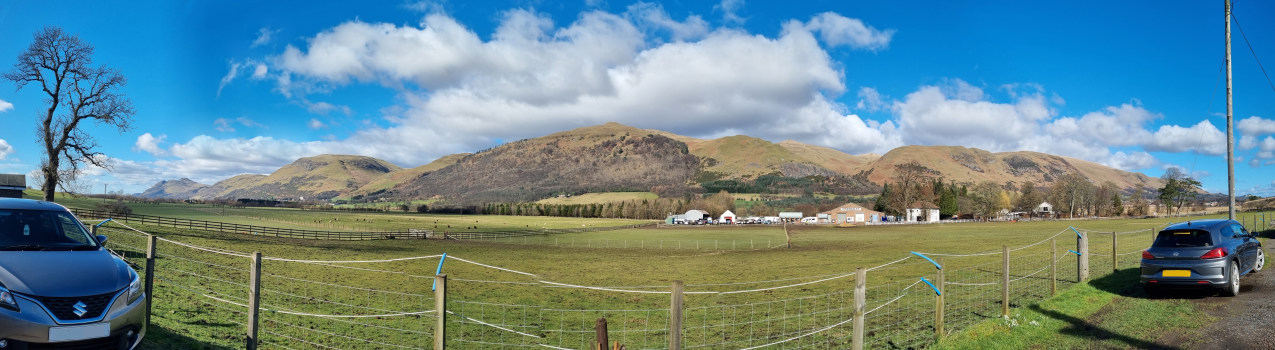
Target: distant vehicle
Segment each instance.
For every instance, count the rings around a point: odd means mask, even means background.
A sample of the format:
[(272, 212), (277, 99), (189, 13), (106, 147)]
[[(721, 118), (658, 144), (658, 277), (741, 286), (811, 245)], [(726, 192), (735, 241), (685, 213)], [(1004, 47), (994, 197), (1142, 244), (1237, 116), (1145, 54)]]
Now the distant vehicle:
[(136, 347), (145, 336), (147, 304), (138, 274), (123, 261), (104, 248), (105, 236), (93, 237), (80, 221), (63, 206), (49, 202), (0, 197), (0, 349), (131, 349)]
[(1164, 287), (1205, 287), (1218, 288), (1225, 296), (1234, 296), (1239, 293), (1241, 276), (1262, 270), (1264, 266), (1264, 253), (1260, 241), (1235, 220), (1198, 220), (1170, 225), (1158, 233), (1151, 247), (1142, 253), (1140, 282), (1148, 292), (1155, 292)]
[(817, 222), (817, 218), (815, 217), (806, 217), (801, 219), (802, 224), (816, 224)]

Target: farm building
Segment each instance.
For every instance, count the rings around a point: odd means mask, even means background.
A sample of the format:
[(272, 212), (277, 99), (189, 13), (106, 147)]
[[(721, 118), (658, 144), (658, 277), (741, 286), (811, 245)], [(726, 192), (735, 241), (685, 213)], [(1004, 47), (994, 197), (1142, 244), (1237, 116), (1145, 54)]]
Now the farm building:
[(726, 210), (725, 212), (721, 214), (719, 218), (718, 223), (727, 224), (731, 224), (735, 223), (736, 219), (736, 215), (732, 212), (730, 210)]
[(0, 198), (22, 198), (23, 192), (26, 188), (26, 180), (24, 175), (20, 174), (0, 174)]
[(940, 214), (938, 206), (928, 202), (915, 202), (906, 210), (905, 221), (910, 222), (938, 222)]
[(1042, 202), (1033, 210), (1033, 214), (1040, 216), (1044, 216), (1046, 217), (1054, 215), (1054, 208), (1050, 203), (1046, 202)]
[(665, 221), (666, 224), (693, 224), (701, 220), (711, 221), (713, 217), (705, 211), (699, 210), (688, 210), (685, 214), (668, 216)]
[(820, 213), (816, 216), (820, 223), (843, 224), (860, 224), (870, 222), (880, 222), (885, 217), (884, 213), (868, 209), (853, 203), (848, 203), (838, 207), (838, 208)]
[(804, 217), (804, 213), (800, 212), (779, 212), (779, 218), (784, 222), (798, 222)]

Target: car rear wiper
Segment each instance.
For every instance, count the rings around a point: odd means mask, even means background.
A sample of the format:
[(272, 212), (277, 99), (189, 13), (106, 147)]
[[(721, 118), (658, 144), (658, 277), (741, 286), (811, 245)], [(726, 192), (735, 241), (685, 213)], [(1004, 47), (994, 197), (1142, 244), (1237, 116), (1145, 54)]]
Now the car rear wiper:
[(0, 247), (0, 251), (39, 251), (46, 250), (47, 247), (39, 245), (14, 245), (12, 246)]

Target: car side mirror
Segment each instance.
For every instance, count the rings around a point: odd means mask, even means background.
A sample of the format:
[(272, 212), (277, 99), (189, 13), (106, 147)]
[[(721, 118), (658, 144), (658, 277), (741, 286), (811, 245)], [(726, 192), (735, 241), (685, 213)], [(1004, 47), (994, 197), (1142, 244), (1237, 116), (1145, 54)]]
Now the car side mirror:
[(99, 244), (104, 245), (107, 241), (107, 236), (103, 235), (97, 235), (96, 237)]

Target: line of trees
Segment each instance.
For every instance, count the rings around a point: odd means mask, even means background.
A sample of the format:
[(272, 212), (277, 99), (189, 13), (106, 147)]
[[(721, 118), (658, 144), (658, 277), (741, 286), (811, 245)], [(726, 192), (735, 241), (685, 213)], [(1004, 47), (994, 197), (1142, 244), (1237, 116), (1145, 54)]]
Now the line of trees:
[[(1125, 214), (1125, 199), (1120, 188), (1114, 182), (1106, 181), (1096, 185), (1089, 179), (1080, 173), (1067, 173), (1057, 178), (1052, 187), (1042, 188), (1029, 181), (1016, 186), (1012, 181), (1003, 184), (987, 181), (970, 184), (944, 180), (938, 172), (914, 162), (895, 165), (895, 176), (892, 182), (886, 183), (874, 206), (875, 210), (891, 215), (901, 215), (906, 209), (921, 205), (936, 205), (942, 218), (967, 215), (977, 218), (993, 219), (1003, 211), (1032, 213), (1042, 202), (1050, 202), (1054, 207), (1054, 212), (1067, 217), (1096, 216), (1117, 216)], [(1139, 189), (1131, 196), (1135, 209), (1131, 215), (1146, 215), (1148, 205), (1145, 190)], [(1176, 184), (1188, 184), (1186, 180)]]

